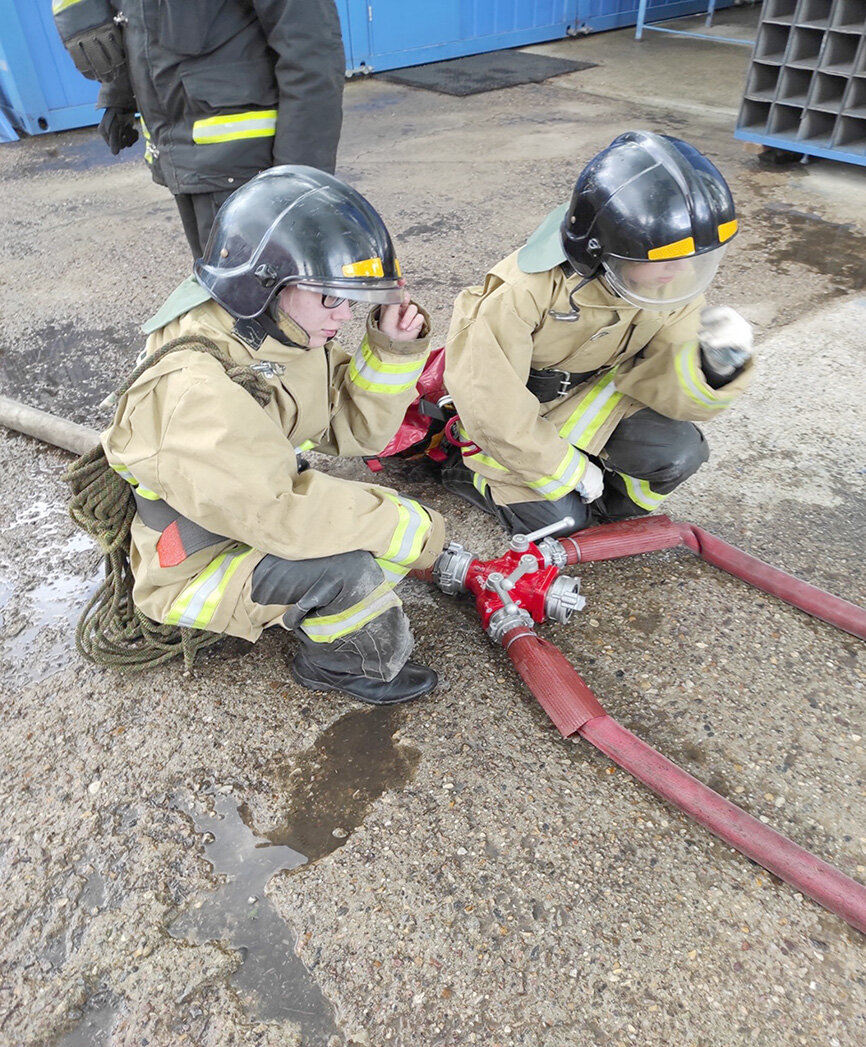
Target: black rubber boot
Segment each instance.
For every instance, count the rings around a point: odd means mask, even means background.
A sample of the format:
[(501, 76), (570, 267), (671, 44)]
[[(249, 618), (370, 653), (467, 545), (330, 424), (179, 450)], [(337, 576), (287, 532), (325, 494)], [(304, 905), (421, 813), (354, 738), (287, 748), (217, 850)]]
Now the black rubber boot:
[(324, 669), (308, 661), (302, 652), (296, 655), (289, 668), (294, 679), (307, 688), (319, 691), (338, 690), (366, 704), (383, 705), (407, 702), (426, 694), (438, 684), (438, 676), (433, 670), (409, 660), (392, 680), (384, 681), (343, 672)]

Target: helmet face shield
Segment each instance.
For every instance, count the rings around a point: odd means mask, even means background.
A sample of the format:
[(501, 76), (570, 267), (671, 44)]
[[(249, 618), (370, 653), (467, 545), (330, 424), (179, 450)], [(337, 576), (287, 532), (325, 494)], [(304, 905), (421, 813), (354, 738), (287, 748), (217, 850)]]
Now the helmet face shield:
[(307, 279), (302, 281), (289, 281), (302, 290), (305, 290), (331, 297), (375, 304), (398, 304), (402, 302), (404, 293), (401, 281), (391, 281), (384, 279), (367, 282), (347, 279), (346, 281), (331, 279), (322, 282)]
[(691, 256), (653, 261), (644, 261), (609, 255), (603, 256), (602, 265), (604, 278), (614, 292), (637, 308), (661, 311), (674, 311), (700, 295), (710, 284), (727, 249), (726, 243), (713, 250)]
[(361, 194), (332, 175), (306, 166), (276, 166), (258, 174), (229, 197), (219, 210), (202, 258), (196, 261), (194, 269), (197, 278), (214, 299), (238, 319), (259, 316), (281, 288), (296, 284), (329, 296), (376, 303), (401, 301), (403, 283), (390, 235), (380, 215)]

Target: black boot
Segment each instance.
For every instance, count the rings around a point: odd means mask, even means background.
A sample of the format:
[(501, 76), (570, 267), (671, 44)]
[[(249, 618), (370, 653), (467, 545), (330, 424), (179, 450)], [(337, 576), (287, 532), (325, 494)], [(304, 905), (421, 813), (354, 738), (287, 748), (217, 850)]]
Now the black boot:
[(392, 680), (384, 681), (344, 672), (325, 669), (310, 662), (303, 651), (296, 655), (290, 666), (290, 671), (294, 679), (307, 688), (320, 691), (337, 690), (368, 704), (383, 705), (407, 702), (430, 692), (438, 683), (438, 676), (433, 670), (409, 660)]

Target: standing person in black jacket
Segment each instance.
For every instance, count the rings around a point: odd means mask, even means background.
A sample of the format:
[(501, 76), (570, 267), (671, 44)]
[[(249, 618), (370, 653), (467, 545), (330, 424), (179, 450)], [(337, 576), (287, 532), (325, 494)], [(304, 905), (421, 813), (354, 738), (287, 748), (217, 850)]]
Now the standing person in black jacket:
[(173, 192), (194, 258), (201, 257), (217, 210), (232, 192), (262, 170), (278, 164), (302, 164), (333, 173), (341, 126), (345, 57), (335, 0), (53, 0), (55, 20), (61, 37), (83, 74), (102, 82), (96, 106), (106, 109), (99, 129), (114, 154), (137, 141), (136, 112), (145, 141), (145, 156), (155, 181)]

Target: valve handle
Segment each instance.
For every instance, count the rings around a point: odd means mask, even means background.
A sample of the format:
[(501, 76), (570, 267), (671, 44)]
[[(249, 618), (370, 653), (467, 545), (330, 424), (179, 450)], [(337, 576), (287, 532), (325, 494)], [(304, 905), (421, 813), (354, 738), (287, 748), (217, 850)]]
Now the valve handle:
[(535, 557), (530, 554), (522, 555), (516, 567), (512, 573), (506, 577), (503, 584), (505, 588), (510, 590), (514, 585), (523, 575), (536, 572), (539, 566)]
[(510, 548), (517, 552), (524, 552), (528, 550), (530, 544), (562, 530), (574, 527), (575, 523), (574, 519), (570, 516), (566, 516), (561, 520), (544, 528), (538, 530), (528, 534), (516, 534), (512, 536)]
[(513, 587), (513, 582), (505, 578), (501, 572), (493, 572), (488, 577), (486, 583), (486, 587), (496, 593), (502, 602), (504, 610), (510, 612), (518, 611), (518, 607), (511, 598), (508, 591)]

